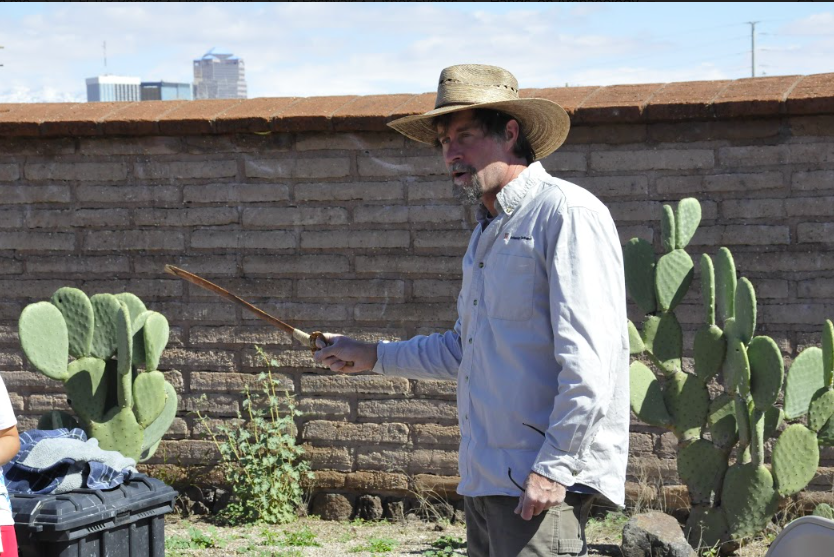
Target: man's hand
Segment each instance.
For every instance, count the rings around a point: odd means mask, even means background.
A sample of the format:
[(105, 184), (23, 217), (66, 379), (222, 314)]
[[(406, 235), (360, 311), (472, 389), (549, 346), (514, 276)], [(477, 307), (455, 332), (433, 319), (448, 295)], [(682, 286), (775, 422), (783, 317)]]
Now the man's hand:
[[(371, 343), (361, 342), (346, 336), (324, 333), (327, 342), (327, 346), (321, 339), (317, 340), (318, 351), (314, 353), (315, 361), (324, 365), (334, 372), (353, 373), (371, 370), (377, 362), (377, 343)], [(347, 366), (345, 362), (353, 362), (353, 366)]]
[(561, 484), (538, 474), (532, 471), (528, 476), (524, 483), (525, 490), (521, 495), (517, 506), (514, 512), (520, 515), (522, 519), (529, 520), (533, 517), (552, 507), (559, 505), (564, 502), (566, 494), (566, 488)]

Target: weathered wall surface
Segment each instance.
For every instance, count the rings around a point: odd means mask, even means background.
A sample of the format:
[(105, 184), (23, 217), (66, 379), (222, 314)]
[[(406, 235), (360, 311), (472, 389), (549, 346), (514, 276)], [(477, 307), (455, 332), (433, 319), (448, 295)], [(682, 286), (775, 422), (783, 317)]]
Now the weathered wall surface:
[[(426, 487), (452, 491), (456, 482), (457, 432), (453, 383), (370, 376), (348, 377), (315, 371), (310, 353), (283, 334), (219, 298), (163, 273), (165, 263), (183, 267), (226, 287), (278, 317), (307, 330), (342, 332), (368, 339), (397, 339), (444, 330), (454, 324), (461, 257), (473, 225), (472, 212), (456, 203), (439, 154), (385, 130), (385, 119), (431, 108), (432, 95), (75, 105), (0, 105), (0, 366), (23, 430), (34, 426), (41, 412), (67, 406), (61, 385), (31, 371), (19, 348), (15, 323), (22, 308), (67, 284), (93, 293), (131, 291), (169, 318), (173, 334), (162, 363), (181, 396), (180, 412), (152, 463), (187, 466), (211, 463), (217, 455), (194, 411), (198, 410), (215, 421), (229, 421), (241, 410), (241, 390), (262, 369), (252, 346), (260, 344), (277, 363), (276, 371), (300, 404), (299, 436), (318, 475), (318, 490), (402, 496)], [(704, 219), (690, 250), (694, 258), (727, 245), (734, 253), (739, 272), (753, 281), (759, 296), (759, 331), (773, 336), (789, 359), (805, 346), (817, 343), (824, 318), (834, 316), (834, 75), (685, 84), (559, 89), (524, 92), (556, 99), (570, 110), (574, 127), (565, 146), (542, 162), (549, 172), (587, 187), (610, 206), (624, 242), (635, 235), (659, 244), (660, 205), (693, 195), (702, 200)], [(634, 422), (631, 435), (630, 494), (636, 498), (638, 483), (659, 488), (671, 506), (678, 495), (673, 435)], [(680, 311), (689, 347), (702, 312), (697, 292), (691, 292)], [(826, 448), (822, 470), (810, 488), (829, 492), (834, 476), (834, 452)]]

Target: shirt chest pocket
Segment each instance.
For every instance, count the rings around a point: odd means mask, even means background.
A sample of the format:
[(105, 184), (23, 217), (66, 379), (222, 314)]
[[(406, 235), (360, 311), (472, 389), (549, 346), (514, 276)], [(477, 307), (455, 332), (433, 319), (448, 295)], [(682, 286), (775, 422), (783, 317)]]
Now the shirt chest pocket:
[(498, 253), (495, 257), (484, 277), (485, 291), (484, 295), (487, 305), (487, 312), (490, 318), (517, 321), (530, 319), (532, 315), (532, 307), (535, 271), (534, 260), (530, 257), (519, 255)]

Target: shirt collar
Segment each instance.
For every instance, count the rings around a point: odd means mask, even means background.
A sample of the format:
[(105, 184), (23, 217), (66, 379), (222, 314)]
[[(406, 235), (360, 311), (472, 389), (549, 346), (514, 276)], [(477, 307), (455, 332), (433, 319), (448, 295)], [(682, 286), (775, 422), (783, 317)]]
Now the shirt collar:
[(530, 188), (545, 172), (540, 162), (536, 161), (527, 167), (520, 175), (510, 182), (499, 191), (497, 195), (496, 206), (499, 213), (503, 212), (510, 215), (519, 207)]

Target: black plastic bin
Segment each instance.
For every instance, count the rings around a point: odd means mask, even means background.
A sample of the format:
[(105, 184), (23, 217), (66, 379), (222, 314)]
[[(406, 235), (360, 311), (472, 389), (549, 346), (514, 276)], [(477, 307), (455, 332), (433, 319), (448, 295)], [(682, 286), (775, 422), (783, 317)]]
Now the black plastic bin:
[(11, 500), (20, 557), (163, 557), (165, 553), (164, 536), (164, 515), (172, 510), (176, 493), (174, 489), (160, 481), (143, 475), (136, 475), (128, 482), (109, 491), (82, 489), (58, 495), (29, 495), (11, 494)]

